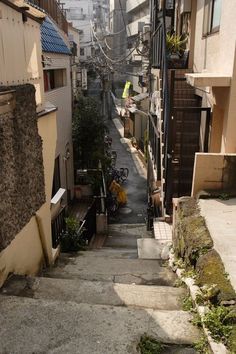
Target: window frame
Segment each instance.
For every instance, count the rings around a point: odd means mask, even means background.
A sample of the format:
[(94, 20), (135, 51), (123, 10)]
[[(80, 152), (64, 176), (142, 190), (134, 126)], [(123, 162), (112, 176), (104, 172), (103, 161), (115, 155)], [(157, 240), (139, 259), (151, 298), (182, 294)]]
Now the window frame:
[(44, 89), (45, 93), (58, 89), (62, 88), (66, 86), (67, 86), (67, 79), (66, 74), (67, 76), (67, 72), (66, 68), (61, 68), (59, 69), (45, 69), (43, 70), (44, 82)]
[[(220, 28), (220, 24), (214, 27), (213, 28), (213, 23), (215, 4), (216, 0), (205, 0), (204, 5), (204, 11), (203, 24), (203, 28), (202, 33), (203, 31), (203, 37), (206, 37), (212, 34), (219, 32)], [(222, 5), (222, 0), (220, 0), (221, 2), (221, 7)], [(207, 8), (208, 6), (208, 10)]]

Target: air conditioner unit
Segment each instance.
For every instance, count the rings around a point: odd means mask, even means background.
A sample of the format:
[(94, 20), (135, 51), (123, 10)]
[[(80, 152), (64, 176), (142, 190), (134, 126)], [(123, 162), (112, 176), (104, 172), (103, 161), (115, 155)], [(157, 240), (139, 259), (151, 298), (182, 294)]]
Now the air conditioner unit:
[(143, 28), (145, 24), (145, 22), (138, 22), (138, 32), (142, 32), (143, 30)]
[(181, 0), (180, 5), (180, 14), (187, 12), (191, 12), (191, 0)]
[(144, 41), (148, 41), (149, 44), (150, 40), (150, 25), (145, 24), (143, 28), (143, 39)]

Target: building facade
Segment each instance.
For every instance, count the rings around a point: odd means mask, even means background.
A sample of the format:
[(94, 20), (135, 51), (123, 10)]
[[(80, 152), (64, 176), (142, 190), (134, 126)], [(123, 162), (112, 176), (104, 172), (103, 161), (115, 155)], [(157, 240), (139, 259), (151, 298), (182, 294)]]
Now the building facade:
[[(172, 212), (172, 198), (188, 195), (195, 195), (202, 189), (216, 189), (222, 187), (222, 178), (224, 167), (227, 176), (232, 175), (233, 168), (230, 159), (224, 158), (223, 154), (236, 154), (234, 134), (235, 118), (233, 113), (234, 109), (235, 63), (235, 34), (233, 18), (235, 11), (232, 1), (227, 2), (218, 0), (174, 1), (158, 1), (154, 0), (151, 5), (152, 40), (151, 75), (151, 104), (149, 116), (149, 170), (149, 195), (153, 205), (155, 216), (161, 216)], [(173, 39), (180, 43), (177, 51), (173, 44)], [(219, 173), (217, 177), (215, 171), (215, 167)]]
[(52, 246), (51, 223), (51, 195), (53, 179), (54, 161), (57, 135), (56, 118), (56, 107), (45, 102), (44, 95), (41, 41), (40, 32), (40, 27), (45, 15), (22, 1), (5, 1), (0, 4), (1, 19), (0, 24), (0, 31), (4, 45), (0, 53), (0, 101), (1, 149), (2, 149), (0, 181), (1, 188), (0, 225), (0, 287), (10, 273), (34, 275), (44, 266), (52, 264), (54, 259), (54, 252)]
[(67, 198), (68, 203), (73, 197), (74, 189), (74, 183), (72, 135), (72, 95), (71, 72), (71, 52), (69, 48), (69, 42), (66, 36), (63, 35), (53, 21), (47, 16), (41, 26), (41, 32), (42, 46), (44, 61), (44, 69), (43, 67), (44, 80), (45, 100), (50, 102), (57, 107), (57, 142), (55, 158), (55, 163), (54, 180), (52, 194), (52, 198), (56, 193), (61, 187), (67, 191)]
[(74, 27), (80, 31), (80, 57), (81, 61), (85, 61), (91, 58), (92, 48), (92, 38), (91, 25), (91, 21), (93, 21), (93, 0), (84, 1), (86, 0), (79, 1), (73, 0), (64, 0), (66, 12), (67, 20), (72, 23)]

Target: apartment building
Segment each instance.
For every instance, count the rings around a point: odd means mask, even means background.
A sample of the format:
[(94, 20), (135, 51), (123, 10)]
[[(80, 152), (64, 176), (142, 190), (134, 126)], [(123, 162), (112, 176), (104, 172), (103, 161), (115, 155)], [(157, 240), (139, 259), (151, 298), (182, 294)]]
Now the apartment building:
[[(149, 194), (154, 206), (154, 215), (161, 216), (172, 212), (172, 198), (187, 195), (196, 195), (202, 190), (224, 189), (231, 193), (233, 188), (232, 177), (235, 173), (235, 154), (236, 150), (234, 133), (235, 129), (235, 80), (235, 23), (233, 19), (236, 11), (233, 1), (214, 0), (170, 1), (158, 1), (154, 0), (151, 5), (152, 21), (152, 57), (151, 61), (152, 69), (152, 101), (149, 118)], [(185, 45), (179, 51), (175, 51), (170, 36)]]
[(44, 81), (45, 99), (55, 105), (58, 109), (57, 116), (57, 142), (55, 158), (54, 183), (53, 184), (52, 197), (56, 194), (59, 189), (62, 188), (66, 190), (64, 197), (68, 202), (73, 198), (74, 186), (73, 156), (72, 137), (72, 95), (71, 72), (71, 54), (69, 40), (58, 28), (54, 22), (47, 16), (41, 26), (41, 36), (44, 64), (43, 72), (44, 76)]
[(149, 0), (133, 1), (135, 0), (126, 0), (126, 8), (127, 24), (126, 28), (127, 40), (127, 55), (131, 53), (128, 57), (127, 67), (129, 74), (129, 79), (133, 86), (133, 91), (137, 93), (137, 94), (141, 93), (146, 92), (147, 84), (148, 55), (148, 48), (144, 47), (143, 43), (145, 39), (145, 33), (150, 30), (150, 13)]
[(78, 0), (66, 0), (64, 1), (66, 12), (67, 21), (71, 22), (76, 29), (80, 30), (80, 57), (81, 61), (85, 61), (92, 57), (92, 40), (91, 21), (93, 21), (93, 1), (91, 0), (85, 1), (87, 0), (76, 1)]
[(33, 275), (37, 273), (43, 266), (52, 264), (55, 254), (52, 245), (51, 222), (51, 197), (57, 133), (56, 118), (56, 107), (45, 101), (44, 92), (41, 41), (40, 27), (46, 15), (22, 1), (5, 1), (0, 2), (0, 32), (2, 40), (2, 46), (0, 52), (0, 112), (1, 150), (0, 189), (1, 193), (0, 216), (0, 287), (10, 273)]

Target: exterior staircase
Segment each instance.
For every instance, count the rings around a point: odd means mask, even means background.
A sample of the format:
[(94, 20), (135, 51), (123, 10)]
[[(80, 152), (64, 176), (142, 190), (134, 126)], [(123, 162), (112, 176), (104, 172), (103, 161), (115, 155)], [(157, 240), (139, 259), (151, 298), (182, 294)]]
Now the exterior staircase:
[(183, 311), (181, 307), (181, 300), (186, 294), (186, 289), (175, 287), (176, 275), (159, 259), (138, 259), (137, 244), (137, 239), (144, 238), (151, 239), (145, 230), (145, 224), (128, 225), (124, 224), (110, 225), (109, 235), (102, 248), (85, 251), (74, 254), (62, 254), (55, 266), (38, 277), (28, 277), (12, 276), (1, 290), (0, 299), (0, 322), (5, 325), (0, 326), (0, 336), (5, 339), (0, 342), (0, 353), (46, 353), (113, 354), (138, 353), (137, 346), (140, 336), (145, 333), (159, 340), (169, 344), (166, 353), (194, 354), (194, 350), (191, 346), (199, 337), (199, 331), (190, 323), (191, 315), (187, 312)]
[(169, 72), (171, 105), (171, 116), (173, 117), (170, 122), (169, 141), (169, 150), (172, 156), (171, 161), (171, 166), (167, 172), (166, 181), (167, 185), (165, 189), (171, 191), (171, 198), (191, 194), (192, 179), (195, 153), (203, 150), (201, 141), (200, 130), (201, 119), (202, 111), (200, 110), (201, 104), (199, 97), (195, 94), (195, 90), (185, 81), (185, 73), (191, 71), (186, 69), (170, 70)]

